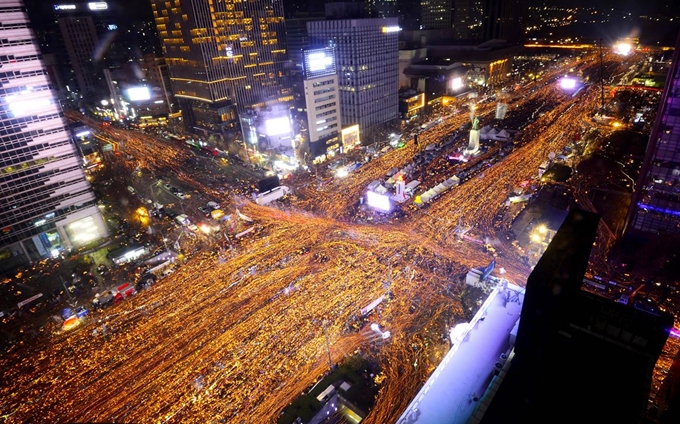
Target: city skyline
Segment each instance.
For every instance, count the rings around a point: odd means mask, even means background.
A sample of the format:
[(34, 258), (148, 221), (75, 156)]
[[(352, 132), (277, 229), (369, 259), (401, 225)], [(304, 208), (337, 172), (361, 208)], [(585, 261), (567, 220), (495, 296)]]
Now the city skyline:
[(566, 421), (585, 420), (669, 424), (680, 397), (676, 391), (680, 359), (680, 248), (680, 142), (676, 133), (680, 111), (680, 16), (662, 3), (562, 2), (549, 5), (533, 0), (363, 1), (339, 4), (269, 0), (164, 0), (74, 3), (6, 0), (0, 11), (0, 161), (0, 369), (0, 408), (8, 422), (202, 422), (302, 424), (324, 422), (382, 424)]

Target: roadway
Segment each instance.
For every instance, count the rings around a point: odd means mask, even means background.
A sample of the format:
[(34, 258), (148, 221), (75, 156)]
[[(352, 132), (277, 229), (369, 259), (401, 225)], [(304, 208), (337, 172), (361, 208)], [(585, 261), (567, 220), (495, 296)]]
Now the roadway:
[[(597, 108), (598, 92), (589, 86), (574, 97), (556, 92), (552, 82), (566, 69), (560, 67), (547, 77), (544, 84), (534, 83), (512, 94), (515, 100), (509, 114), (524, 101), (554, 98), (557, 103), (523, 127), (524, 143), (476, 177), (444, 195), (425, 210), (414, 210), (405, 218), (382, 226), (353, 223), (351, 209), (368, 182), (381, 177), (391, 168), (404, 166), (416, 153), (452, 134), (471, 118), (466, 110), (421, 135), (422, 141), (388, 153), (363, 167), (349, 178), (318, 188), (308, 185), (288, 207), (272, 208), (255, 206), (235, 184), (225, 194), (208, 186), (203, 172), (189, 171), (183, 164), (194, 155), (152, 137), (147, 139), (112, 128), (112, 136), (126, 138), (121, 148), (134, 157), (141, 172), (149, 174), (174, 173), (177, 180), (219, 201), (227, 209), (238, 207), (258, 222), (260, 228), (255, 236), (238, 242), (230, 253), (214, 242), (189, 259), (178, 271), (144, 292), (110, 309), (75, 332), (59, 335), (0, 357), (6, 383), (0, 389), (0, 407), (7, 422), (44, 421), (114, 421), (272, 422), (290, 402), (328, 371), (324, 330), (326, 325), (333, 362), (360, 348), (381, 365), (384, 380), (382, 390), (366, 422), (383, 423), (394, 422), (439, 362), (450, 324), (465, 320), (461, 296), (465, 288), (458, 279), (472, 266), (488, 263), (493, 257), (474, 244), (457, 242), (452, 236), (460, 217), (473, 226), (473, 234), (500, 239), (498, 266), (506, 269), (508, 279), (522, 286), (530, 270), (493, 224), (511, 186), (532, 178), (549, 152), (558, 151), (580, 130), (581, 117)], [(393, 335), (388, 342), (376, 348), (352, 327), (361, 308), (385, 293), (385, 280), (391, 281), (392, 298), (377, 309), (374, 318)], [(477, 114), (485, 118), (495, 107), (490, 104), (479, 104)], [(586, 59), (583, 65), (593, 67), (593, 59)]]

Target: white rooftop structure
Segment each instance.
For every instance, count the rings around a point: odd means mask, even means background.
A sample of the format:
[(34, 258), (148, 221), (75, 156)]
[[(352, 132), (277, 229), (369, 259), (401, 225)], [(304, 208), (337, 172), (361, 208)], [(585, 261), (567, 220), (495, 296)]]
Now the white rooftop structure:
[(451, 332), (452, 346), (450, 350), (396, 423), (401, 424), (460, 424), (468, 422), (496, 372), (503, 366), (502, 355), (509, 353), (514, 343), (511, 333), (519, 320), (524, 296), (524, 288), (503, 282), (494, 289), (469, 324), (458, 325)]

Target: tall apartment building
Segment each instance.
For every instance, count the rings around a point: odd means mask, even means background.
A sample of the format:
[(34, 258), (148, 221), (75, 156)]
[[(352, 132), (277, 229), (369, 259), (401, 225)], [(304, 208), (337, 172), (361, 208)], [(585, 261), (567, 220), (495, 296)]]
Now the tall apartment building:
[(399, 55), (398, 48), (398, 18), (385, 18), (383, 19), (335, 19), (307, 23), (311, 42), (317, 45), (329, 45), (335, 48), (339, 81), (341, 117), (344, 126), (359, 124), (362, 132), (370, 127), (397, 119), (399, 115), (398, 108)]
[(0, 268), (5, 261), (34, 260), (61, 250), (75, 248), (107, 235), (106, 227), (95, 201), (95, 196), (85, 176), (80, 159), (48, 77), (36, 40), (22, 2), (18, 0), (4, 0), (0, 9), (0, 19), (3, 24), (0, 28), (0, 65), (3, 69), (0, 73), (0, 226)]
[(421, 29), (427, 29), (452, 28), (452, 0), (420, 0), (421, 12)]
[(238, 115), (250, 108), (261, 108), (293, 100), (287, 79), (284, 18), (282, 2), (278, 0), (225, 1), (197, 0), (190, 2), (152, 0), (152, 8), (163, 50), (170, 72), (173, 90), (189, 126), (196, 126), (210, 131), (219, 132), (238, 123)]
[(339, 148), (340, 144), (339, 136), (342, 125), (340, 110), (340, 99), (335, 54), (335, 49), (331, 47), (310, 49), (304, 51), (304, 79), (303, 83), (305, 96), (310, 150), (313, 157), (320, 156), (331, 150)]
[(661, 99), (660, 106), (649, 140), (646, 153), (627, 218), (626, 231), (656, 233), (680, 234), (680, 38), (679, 36)]

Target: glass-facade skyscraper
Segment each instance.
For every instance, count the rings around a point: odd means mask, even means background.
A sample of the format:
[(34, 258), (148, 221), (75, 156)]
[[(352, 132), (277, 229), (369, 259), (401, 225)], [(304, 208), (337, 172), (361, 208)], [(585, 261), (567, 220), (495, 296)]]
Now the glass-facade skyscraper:
[(626, 231), (654, 233), (680, 234), (680, 36), (676, 46), (657, 116), (651, 133), (641, 171), (628, 215)]
[(45, 68), (35, 35), (30, 28), (30, 23), (21, 0), (3, 0), (0, 10), (0, 120), (0, 263), (20, 257), (26, 260), (34, 260), (60, 251), (79, 247), (107, 235), (106, 227), (95, 201), (95, 196), (87, 180), (74, 143)]
[(360, 124), (360, 131), (398, 118), (398, 83), (399, 77), (398, 22), (397, 18), (385, 18), (381, 19), (332, 19), (307, 23), (312, 45), (330, 46), (335, 47), (342, 126)]
[(293, 100), (288, 77), (283, 6), (282, 0), (192, 0), (152, 0), (152, 8), (164, 55), (170, 71), (171, 81), (175, 97), (181, 100), (183, 115), (190, 121), (189, 125), (217, 132), (236, 123), (238, 115), (250, 108), (261, 108)]

